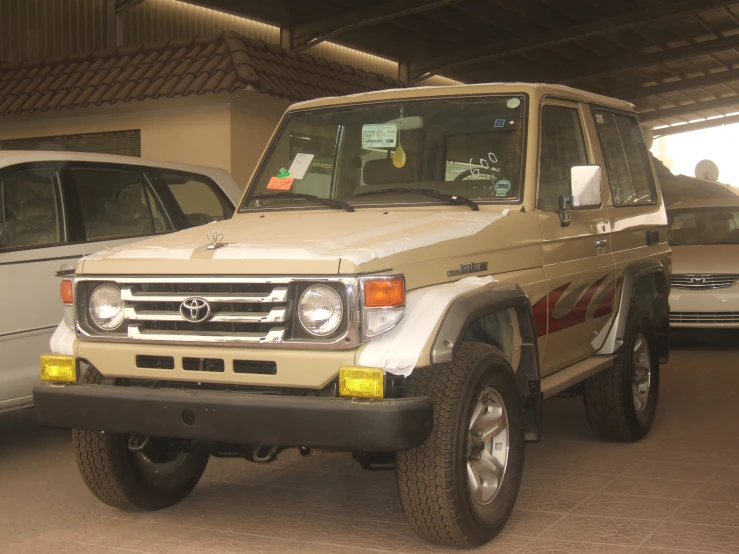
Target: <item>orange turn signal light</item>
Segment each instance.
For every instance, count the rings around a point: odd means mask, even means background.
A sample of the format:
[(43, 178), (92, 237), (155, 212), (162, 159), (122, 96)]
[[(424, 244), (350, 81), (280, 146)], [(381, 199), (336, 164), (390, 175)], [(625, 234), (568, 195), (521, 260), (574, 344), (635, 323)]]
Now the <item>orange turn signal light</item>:
[(73, 282), (70, 280), (62, 280), (60, 284), (60, 297), (64, 304), (73, 304)]
[(396, 278), (397, 279), (377, 280), (369, 280), (364, 282), (364, 304), (367, 308), (390, 307), (397, 307), (405, 304), (405, 288), (404, 279)]

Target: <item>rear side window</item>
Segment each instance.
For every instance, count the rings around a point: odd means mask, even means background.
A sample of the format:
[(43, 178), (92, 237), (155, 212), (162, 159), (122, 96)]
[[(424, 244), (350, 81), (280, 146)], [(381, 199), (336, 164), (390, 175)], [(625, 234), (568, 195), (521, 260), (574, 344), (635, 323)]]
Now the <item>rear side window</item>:
[(60, 186), (57, 171), (49, 168), (28, 168), (24, 169), (10, 169), (0, 175), (0, 249), (32, 247), (56, 244), (64, 242), (64, 230), (61, 218)]
[(634, 116), (597, 109), (593, 109), (608, 173), (614, 204), (620, 206), (655, 202), (655, 187), (647, 149), (637, 121)]
[(545, 105), (542, 110), (539, 188), (537, 208), (544, 210), (556, 210), (559, 206), (559, 197), (571, 194), (570, 169), (574, 166), (588, 164), (587, 152), (578, 110), (573, 108), (551, 105)]
[(163, 231), (171, 230), (171, 226), (156, 198), (149, 189), (138, 171), (114, 168), (84, 167), (72, 167), (70, 171), (80, 205), (85, 227), (85, 236), (87, 240), (94, 240), (145, 235)]
[(149, 169), (156, 181), (159, 188), (166, 188), (184, 216), (183, 226), (190, 227), (201, 225), (230, 218), (233, 213), (233, 207), (221, 190), (213, 181), (204, 176), (170, 170)]

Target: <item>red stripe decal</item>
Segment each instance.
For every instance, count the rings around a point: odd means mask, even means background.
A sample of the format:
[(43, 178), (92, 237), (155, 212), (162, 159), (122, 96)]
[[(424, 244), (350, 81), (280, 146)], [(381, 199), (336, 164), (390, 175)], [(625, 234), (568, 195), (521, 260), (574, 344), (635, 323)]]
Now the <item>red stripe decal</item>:
[[(592, 284), (569, 313), (562, 318), (556, 319), (550, 316), (549, 328), (548, 332), (551, 333), (585, 322), (587, 309), (590, 302), (597, 289), (603, 282), (608, 275), (605, 275)], [(554, 303), (550, 306), (553, 310)]]

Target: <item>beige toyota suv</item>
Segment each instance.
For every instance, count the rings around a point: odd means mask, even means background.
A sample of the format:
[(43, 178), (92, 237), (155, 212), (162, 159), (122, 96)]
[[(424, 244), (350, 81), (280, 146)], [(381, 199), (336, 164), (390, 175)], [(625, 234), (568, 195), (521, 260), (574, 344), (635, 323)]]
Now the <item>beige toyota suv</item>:
[(347, 450), (366, 468), (395, 467), (401, 503), (413, 528), (431, 542), (468, 548), (488, 541), (503, 528), (514, 506), (522, 475), (525, 442), (539, 439), (543, 399), (562, 393), (581, 394), (593, 432), (606, 440), (635, 441), (645, 436), (653, 422), (658, 398), (659, 366), (668, 356), (670, 253), (666, 235), (667, 216), (632, 104), (560, 86), (520, 84), (486, 84), (385, 91), (302, 103), (288, 109), (232, 219), (89, 255), (77, 267), (73, 282), (76, 333), (71, 356), (49, 354), (41, 359), (42, 385), (35, 389), (36, 410), (43, 425), (72, 428), (78, 465), (87, 486), (102, 502), (125, 509), (156, 510), (183, 500), (196, 485), (211, 454), (242, 457), (253, 462), (270, 462), (286, 447)]

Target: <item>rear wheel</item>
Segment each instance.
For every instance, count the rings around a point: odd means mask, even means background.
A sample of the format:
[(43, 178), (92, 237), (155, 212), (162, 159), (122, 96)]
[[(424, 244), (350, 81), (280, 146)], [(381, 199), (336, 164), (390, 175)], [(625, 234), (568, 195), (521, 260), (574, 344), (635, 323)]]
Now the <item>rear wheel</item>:
[(431, 434), (424, 444), (418, 448), (396, 453), (396, 470), (400, 499), (410, 524), (424, 539), (447, 546), (468, 547), (484, 544), (500, 532), (509, 518), (519, 490), (524, 458), (524, 440), (521, 399), (513, 370), (497, 349), (485, 344), (464, 342), (453, 362), (417, 369), (408, 380), (409, 396), (430, 396), (434, 404), (434, 426)]
[(595, 434), (604, 439), (623, 442), (632, 442), (643, 438), (648, 432), (654, 421), (658, 399), (659, 383), (659, 363), (656, 336), (651, 316), (633, 305), (630, 311), (623, 345), (618, 354), (614, 366), (589, 378), (584, 385), (586, 414), (590, 425)]

